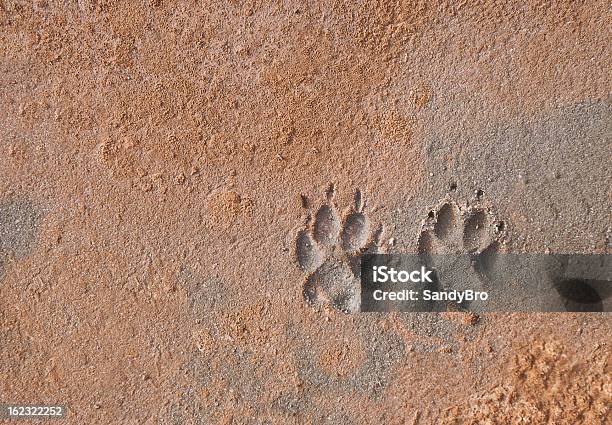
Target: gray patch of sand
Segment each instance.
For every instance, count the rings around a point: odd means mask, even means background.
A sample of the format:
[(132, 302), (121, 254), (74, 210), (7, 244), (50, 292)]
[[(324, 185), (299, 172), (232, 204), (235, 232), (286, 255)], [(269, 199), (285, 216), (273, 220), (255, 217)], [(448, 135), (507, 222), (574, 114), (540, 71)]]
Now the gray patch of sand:
[(418, 216), (424, 217), (426, 205), (434, 205), (456, 184), (459, 197), (475, 199), (477, 190), (483, 190), (481, 197), (495, 206), (502, 216), (511, 217), (510, 228), (513, 232), (514, 246), (518, 248), (548, 248), (560, 252), (578, 252), (605, 247), (609, 221), (610, 202), (609, 191), (601, 189), (612, 184), (612, 171), (609, 166), (609, 159), (612, 155), (612, 105), (607, 101), (588, 101), (543, 112), (536, 116), (518, 117), (508, 122), (489, 122), (485, 117), (458, 117), (451, 111), (437, 111), (427, 128), (436, 129), (425, 136), (430, 176), (422, 193), (421, 207)]
[(33, 203), (27, 200), (11, 200), (0, 202), (0, 252), (9, 253), (13, 255), (17, 258), (23, 258), (30, 252), (35, 242), (40, 217), (40, 213)]
[(39, 223), (41, 216), (40, 210), (29, 200), (17, 199), (6, 200), (0, 201), (0, 279), (2, 279), (6, 271), (6, 263), (9, 258), (21, 259), (27, 256), (32, 250), (37, 238)]

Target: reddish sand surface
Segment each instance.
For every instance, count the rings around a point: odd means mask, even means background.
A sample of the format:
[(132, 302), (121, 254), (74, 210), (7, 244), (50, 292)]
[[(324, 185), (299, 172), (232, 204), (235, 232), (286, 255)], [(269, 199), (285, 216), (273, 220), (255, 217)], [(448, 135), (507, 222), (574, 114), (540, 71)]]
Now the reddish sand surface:
[[(68, 405), (66, 424), (603, 424), (611, 422), (610, 317), (607, 313), (571, 314), (389, 314), (343, 313), (319, 293), (308, 293), (308, 275), (325, 260), (325, 252), (302, 251), (311, 239), (299, 240), (300, 232), (341, 233), (338, 249), (357, 249), (374, 242), (393, 252), (415, 252), (423, 219), (444, 199), (481, 204), (507, 223), (506, 251), (611, 253), (611, 11), (607, 1), (509, 2), (380, 1), (374, 2), (145, 1), (0, 1), (0, 403)], [(310, 228), (324, 203), (336, 215), (340, 228)], [(326, 284), (339, 277), (319, 272)]]

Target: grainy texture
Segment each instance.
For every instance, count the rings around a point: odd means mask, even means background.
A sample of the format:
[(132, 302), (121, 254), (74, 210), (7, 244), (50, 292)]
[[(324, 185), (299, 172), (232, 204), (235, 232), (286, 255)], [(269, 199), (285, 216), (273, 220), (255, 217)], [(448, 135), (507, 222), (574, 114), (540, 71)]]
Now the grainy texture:
[(349, 314), (351, 292), (334, 286), (333, 270), (344, 283), (353, 281), (352, 250), (416, 252), (422, 221), (447, 198), (459, 204), (478, 203), (506, 223), (508, 251), (611, 253), (611, 7), (606, 1), (506, 2), (384, 1), (371, 2), (145, 1), (0, 1), (0, 402), (67, 403), (70, 424), (309, 424), (411, 423), (416, 424), (602, 424), (610, 420), (610, 315), (601, 314), (492, 314), (477, 318), (456, 313), (397, 315)]

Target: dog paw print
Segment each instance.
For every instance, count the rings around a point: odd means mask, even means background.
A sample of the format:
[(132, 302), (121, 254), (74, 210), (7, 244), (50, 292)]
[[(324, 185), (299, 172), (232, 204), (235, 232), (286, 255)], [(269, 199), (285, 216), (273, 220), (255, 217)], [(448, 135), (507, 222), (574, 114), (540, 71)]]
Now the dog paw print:
[(317, 210), (314, 216), (308, 215), (306, 228), (298, 231), (295, 246), (295, 253), (298, 266), (306, 275), (303, 287), (303, 294), (306, 301), (315, 307), (330, 306), (338, 310), (348, 313), (360, 311), (360, 256), (366, 253), (381, 253), (380, 240), (382, 233), (382, 226), (373, 232), (371, 221), (365, 211), (366, 206), (361, 190), (356, 190), (354, 206), (341, 213), (334, 204), (334, 190), (333, 185), (327, 192), (327, 199)]
[[(424, 261), (435, 267), (441, 289), (476, 289), (489, 283), (489, 277), (505, 234), (505, 223), (497, 219), (490, 208), (479, 205), (461, 205), (451, 200), (447, 200), (428, 213), (428, 218), (423, 221), (421, 232), (418, 241), (418, 253)], [(464, 288), (452, 287), (461, 284)]]

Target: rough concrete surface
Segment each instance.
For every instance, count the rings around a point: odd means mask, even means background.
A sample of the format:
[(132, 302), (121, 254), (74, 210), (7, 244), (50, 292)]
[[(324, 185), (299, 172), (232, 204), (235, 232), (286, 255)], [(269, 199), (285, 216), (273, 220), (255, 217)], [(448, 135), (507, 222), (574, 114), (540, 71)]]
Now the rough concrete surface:
[[(0, 0), (0, 403), (61, 404), (70, 408), (65, 424), (601, 424), (611, 423), (610, 314), (487, 314), (477, 318), (464, 313), (363, 314), (354, 303), (354, 256), (364, 251), (417, 252), (423, 222), (445, 215), (444, 202), (484, 210), (504, 223), (503, 249), (509, 252), (611, 253), (612, 194), (611, 9), (606, 1), (390, 1), (362, 2), (106, 0)], [(482, 227), (469, 221), (466, 233)]]

